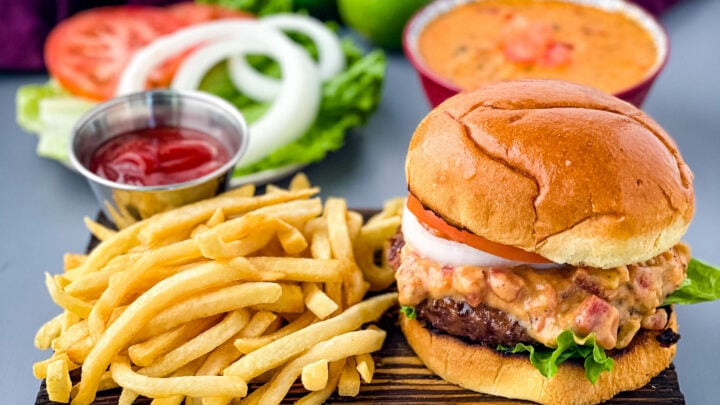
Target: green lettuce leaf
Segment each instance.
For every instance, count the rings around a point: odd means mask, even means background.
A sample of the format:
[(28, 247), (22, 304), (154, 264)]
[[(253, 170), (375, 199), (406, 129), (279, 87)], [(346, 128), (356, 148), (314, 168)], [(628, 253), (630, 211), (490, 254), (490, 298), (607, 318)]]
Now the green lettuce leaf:
[(694, 258), (692, 258), (688, 264), (687, 271), (687, 275), (680, 287), (671, 294), (666, 300), (664, 304), (692, 304), (720, 299), (720, 269)]
[(415, 306), (410, 306), (402, 305), (400, 308), (400, 312), (401, 312), (409, 319), (416, 319), (417, 315), (416, 311), (414, 307)]
[(36, 151), (38, 155), (60, 161), (64, 163), (68, 163), (68, 139), (73, 127), (79, 118), (87, 111), (93, 107), (96, 103), (69, 94), (54, 82), (50, 82), (43, 84), (29, 84), (20, 87), (16, 94), (16, 120), (19, 126), (29, 132), (36, 133), (39, 138)]
[(528, 352), (532, 364), (545, 378), (550, 378), (557, 373), (559, 365), (571, 358), (584, 361), (585, 376), (591, 383), (595, 384), (601, 373), (605, 371), (611, 371), (614, 366), (613, 360), (606, 355), (604, 349), (597, 344), (594, 333), (583, 339), (574, 335), (572, 331), (566, 330), (557, 337), (557, 348), (553, 349), (544, 347), (540, 348), (519, 343), (512, 348), (498, 346), (497, 350), (512, 353)]
[(222, 6), (228, 8), (247, 11), (260, 16), (278, 13), (292, 12), (293, 8), (293, 0), (196, 0), (198, 3), (213, 4)]

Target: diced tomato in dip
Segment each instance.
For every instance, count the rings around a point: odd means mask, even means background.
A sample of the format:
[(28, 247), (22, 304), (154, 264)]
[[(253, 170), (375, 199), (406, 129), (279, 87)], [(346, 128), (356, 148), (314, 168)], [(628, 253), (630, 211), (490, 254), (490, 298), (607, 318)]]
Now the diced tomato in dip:
[(595, 333), (598, 344), (607, 349), (626, 347), (641, 327), (656, 330), (664, 328), (667, 322), (666, 311), (657, 309), (669, 294), (679, 287), (685, 277), (685, 271), (690, 255), (688, 247), (681, 243), (668, 251), (645, 262), (609, 269), (569, 266), (541, 269), (523, 265), (512, 268), (444, 265), (424, 257), (407, 244), (402, 247), (395, 277), (399, 287), (399, 302), (403, 305), (416, 305), (427, 299), (441, 299), (448, 296), (475, 306), (481, 304), (504, 311), (521, 324), (532, 338), (549, 347), (555, 346), (557, 334), (570, 329), (580, 337)]
[(181, 183), (202, 177), (214, 171), (230, 160), (230, 155), (227, 149), (214, 137), (193, 129), (170, 127), (160, 127), (140, 130), (119, 135), (102, 144), (94, 153), (90, 165), (90, 170), (100, 176), (112, 181), (133, 185), (152, 186)]

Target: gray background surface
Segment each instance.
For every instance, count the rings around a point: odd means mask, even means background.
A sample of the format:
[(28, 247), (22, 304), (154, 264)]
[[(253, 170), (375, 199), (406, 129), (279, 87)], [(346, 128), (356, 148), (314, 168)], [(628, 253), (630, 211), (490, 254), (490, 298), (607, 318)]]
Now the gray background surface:
[[(32, 375), (32, 363), (48, 356), (32, 347), (33, 336), (38, 326), (59, 312), (44, 288), (43, 272), (62, 272), (62, 257), (65, 252), (82, 252), (88, 240), (88, 233), (82, 222), (83, 216), (94, 216), (98, 208), (85, 180), (56, 163), (35, 156), (36, 139), (20, 130), (15, 123), (14, 94), (20, 84), (45, 81), (44, 75), (0, 74), (0, 392), (2, 404), (33, 404), (40, 383)], [(692, 245), (694, 256), (720, 265), (720, 70), (720, 0), (685, 0), (666, 12), (662, 19), (671, 37), (670, 61), (647, 99), (645, 108), (676, 140), (685, 158), (695, 174), (696, 216), (685, 239)], [(383, 200), (406, 193), (403, 168), (405, 150), (414, 128), (429, 109), (414, 73), (401, 54), (391, 55), (381, 107), (366, 126), (351, 133), (340, 151), (306, 170), (312, 182), (322, 187), (322, 196), (344, 196), (351, 207), (379, 207)], [(681, 336), (675, 361), (682, 390), (689, 404), (720, 404), (720, 301), (678, 308)]]

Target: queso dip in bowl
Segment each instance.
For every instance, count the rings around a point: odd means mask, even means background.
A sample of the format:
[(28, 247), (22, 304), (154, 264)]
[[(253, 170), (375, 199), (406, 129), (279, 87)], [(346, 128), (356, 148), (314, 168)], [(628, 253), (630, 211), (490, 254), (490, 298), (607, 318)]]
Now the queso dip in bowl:
[(639, 7), (621, 0), (436, 0), (418, 12), (406, 26), (403, 39), (405, 53), (417, 71), (429, 101), (434, 106), (460, 91), (473, 89), (489, 82), (527, 78), (560, 79), (592, 86), (639, 106), (644, 100), (653, 82), (667, 61), (669, 50), (668, 35), (654, 17)]

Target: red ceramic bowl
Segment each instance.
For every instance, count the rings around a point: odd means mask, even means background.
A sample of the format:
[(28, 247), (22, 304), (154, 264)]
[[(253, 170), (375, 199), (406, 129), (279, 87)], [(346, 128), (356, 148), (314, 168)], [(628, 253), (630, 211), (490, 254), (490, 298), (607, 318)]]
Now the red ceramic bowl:
[[(418, 40), (425, 26), (439, 16), (460, 5), (483, 0), (435, 0), (417, 12), (410, 20), (404, 29), (403, 38), (403, 47), (405, 54), (415, 69), (431, 106), (435, 107), (446, 99), (462, 91), (461, 89), (426, 66), (418, 48)], [(616, 93), (614, 95), (639, 107), (642, 105), (653, 83), (666, 64), (669, 54), (669, 38), (664, 28), (652, 15), (640, 7), (622, 0), (563, 0), (576, 3), (591, 5), (607, 10), (623, 12), (626, 16), (637, 22), (649, 32), (657, 47), (658, 53), (656, 62), (643, 79), (634, 85)]]

